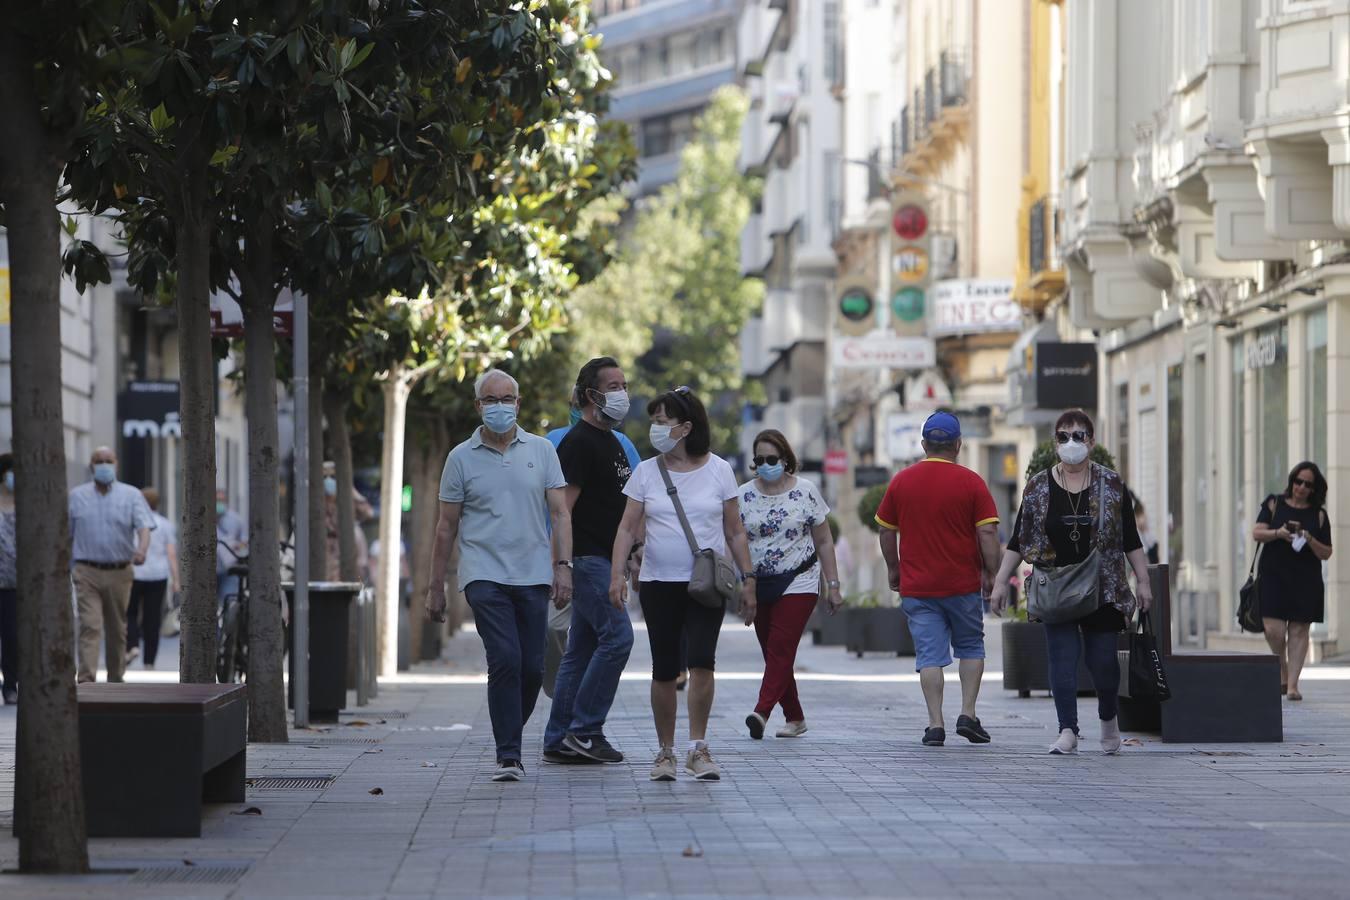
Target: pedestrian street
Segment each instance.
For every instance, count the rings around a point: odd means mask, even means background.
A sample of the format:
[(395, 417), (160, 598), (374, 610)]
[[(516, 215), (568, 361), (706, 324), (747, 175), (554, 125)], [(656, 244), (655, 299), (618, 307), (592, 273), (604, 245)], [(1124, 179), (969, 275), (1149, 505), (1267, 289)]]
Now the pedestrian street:
[[(288, 745), (251, 745), (248, 777), (337, 776), (326, 789), (250, 789), (246, 804), (210, 807), (200, 839), (90, 839), (93, 876), (0, 876), (3, 897), (692, 897), (1338, 897), (1350, 891), (1350, 667), (1317, 666), (1305, 675), (1306, 701), (1286, 704), (1284, 744), (1168, 745), (1134, 734), (1119, 758), (1098, 753), (1090, 697), (1079, 700), (1086, 724), (1081, 755), (1055, 758), (1044, 752), (1055, 737), (1055, 715), (1048, 695), (1022, 699), (1000, 688), (997, 620), (987, 620), (991, 655), (979, 712), (994, 742), (976, 747), (953, 735), (942, 749), (920, 746), (925, 717), (912, 660), (873, 653), (860, 661), (839, 647), (802, 646), (797, 669), (809, 730), (803, 738), (750, 740), (741, 721), (754, 702), (761, 662), (752, 632), (729, 618), (720, 637), (718, 689), (708, 740), (724, 770), (722, 782), (651, 784), (646, 773), (656, 748), (649, 714), (646, 637), (640, 633), (605, 732), (629, 759), (621, 765), (544, 766), (538, 756), (547, 704), (542, 698), (525, 731), (525, 781), (502, 784), (489, 781), (494, 762), (480, 640), (469, 630), (452, 639), (442, 660), (398, 677), (363, 711), (352, 707), (332, 729), (292, 733)], [(14, 869), (18, 844), (8, 835), (13, 793), (15, 707), (0, 709), (0, 868)], [(173, 672), (131, 669), (128, 680), (173, 680)], [(948, 719), (954, 718), (955, 682), (948, 681)]]

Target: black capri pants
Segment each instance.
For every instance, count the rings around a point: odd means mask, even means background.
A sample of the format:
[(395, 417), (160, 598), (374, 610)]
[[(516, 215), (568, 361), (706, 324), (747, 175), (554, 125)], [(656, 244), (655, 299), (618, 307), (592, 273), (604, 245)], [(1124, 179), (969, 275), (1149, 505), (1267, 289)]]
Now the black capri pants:
[(717, 643), (724, 616), (724, 609), (705, 607), (689, 596), (687, 583), (644, 581), (639, 584), (639, 598), (647, 628), (652, 661), (652, 679), (659, 682), (675, 681), (682, 669), (681, 660), (682, 637), (687, 638), (687, 664), (689, 669), (714, 670)]

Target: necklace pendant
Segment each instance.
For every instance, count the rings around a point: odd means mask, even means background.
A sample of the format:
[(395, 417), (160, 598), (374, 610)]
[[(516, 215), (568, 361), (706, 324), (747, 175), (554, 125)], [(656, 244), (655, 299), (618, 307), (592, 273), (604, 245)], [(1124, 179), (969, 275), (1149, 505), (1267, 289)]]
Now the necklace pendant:
[(1073, 531), (1071, 531), (1069, 536), (1072, 541), (1076, 544), (1080, 538), (1080, 533), (1076, 527)]

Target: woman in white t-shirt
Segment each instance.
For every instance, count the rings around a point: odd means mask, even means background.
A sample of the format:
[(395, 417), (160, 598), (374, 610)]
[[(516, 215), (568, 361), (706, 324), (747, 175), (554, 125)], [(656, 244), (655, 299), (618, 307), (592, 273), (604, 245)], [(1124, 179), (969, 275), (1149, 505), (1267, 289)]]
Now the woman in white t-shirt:
[[(685, 770), (697, 780), (718, 780), (721, 772), (707, 748), (706, 729), (714, 694), (715, 650), (725, 610), (705, 607), (688, 595), (694, 558), (658, 465), (658, 459), (665, 463), (699, 547), (731, 555), (746, 577), (742, 587), (742, 617), (748, 626), (755, 617), (754, 575), (750, 573), (750, 555), (737, 501), (737, 486), (730, 465), (710, 452), (710, 431), (705, 407), (686, 386), (655, 397), (648, 405), (651, 443), (661, 455), (638, 464), (623, 490), (628, 500), (614, 545), (610, 598), (616, 606), (623, 603), (625, 563), (636, 546), (643, 548), (639, 577), (639, 596), (647, 626), (653, 664), (651, 699), (660, 748), (649, 777), (656, 782), (676, 779), (674, 744), (677, 704), (676, 681), (680, 671), (681, 636), (687, 638), (689, 739)], [(645, 532), (644, 543), (638, 544), (635, 536)]]
[(745, 719), (752, 739), (762, 739), (767, 720), (775, 705), (781, 705), (788, 723), (775, 736), (785, 738), (799, 737), (807, 730), (793, 672), (798, 646), (818, 599), (822, 569), (826, 577), (828, 613), (832, 615), (842, 604), (838, 567), (827, 517), (829, 509), (814, 484), (796, 476), (797, 458), (784, 434), (769, 428), (755, 437), (753, 462), (757, 477), (739, 488), (740, 516), (746, 530), (757, 581), (758, 607), (754, 624), (766, 665), (755, 710)]

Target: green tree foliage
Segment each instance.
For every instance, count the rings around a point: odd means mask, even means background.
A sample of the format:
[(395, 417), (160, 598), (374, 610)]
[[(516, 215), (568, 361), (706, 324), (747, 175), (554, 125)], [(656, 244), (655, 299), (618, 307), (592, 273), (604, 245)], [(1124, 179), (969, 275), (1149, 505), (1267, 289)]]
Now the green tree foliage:
[(734, 452), (741, 417), (738, 401), (747, 389), (741, 371), (739, 340), (744, 323), (762, 301), (763, 283), (741, 277), (739, 240), (760, 184), (739, 170), (740, 130), (749, 105), (744, 93), (735, 88), (719, 89), (698, 122), (697, 137), (683, 149), (678, 178), (638, 211), (632, 232), (615, 261), (592, 284), (579, 291), (576, 298), (577, 364), (603, 351), (631, 364), (655, 345), (668, 345), (667, 351), (651, 359), (655, 370), (645, 374), (656, 391), (684, 383), (692, 387), (709, 403), (716, 451)]

